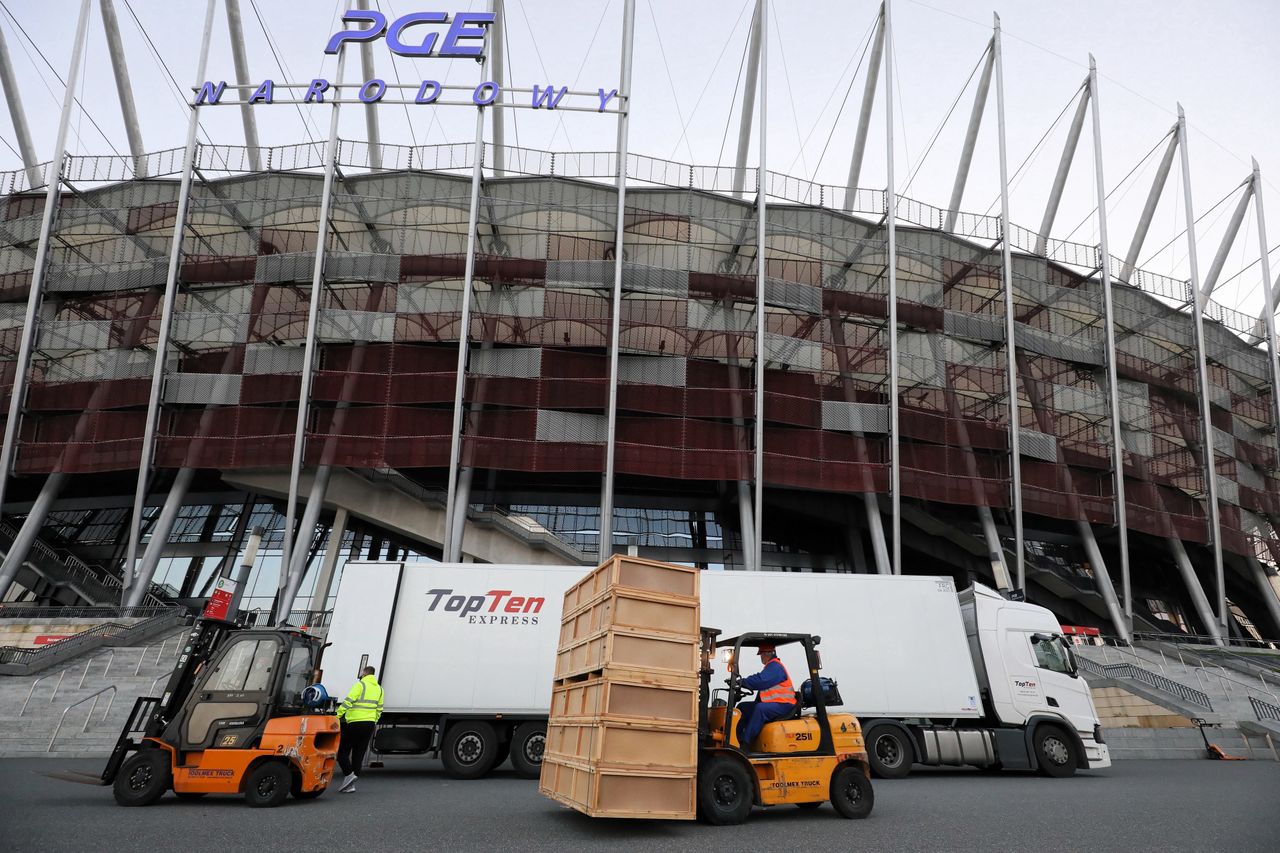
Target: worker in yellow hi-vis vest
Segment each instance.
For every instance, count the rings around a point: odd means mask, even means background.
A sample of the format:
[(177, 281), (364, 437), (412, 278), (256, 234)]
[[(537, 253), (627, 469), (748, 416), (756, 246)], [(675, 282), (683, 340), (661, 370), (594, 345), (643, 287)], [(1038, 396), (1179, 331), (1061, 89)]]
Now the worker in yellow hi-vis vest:
[(375, 727), (382, 714), (384, 705), (384, 691), (376, 680), (374, 667), (366, 666), (361, 671), (361, 677), (352, 687), (336, 712), (341, 728), (340, 742), (337, 759), (344, 777), (340, 787), (341, 792), (354, 792), (357, 775), (363, 764), (365, 755), (373, 736)]

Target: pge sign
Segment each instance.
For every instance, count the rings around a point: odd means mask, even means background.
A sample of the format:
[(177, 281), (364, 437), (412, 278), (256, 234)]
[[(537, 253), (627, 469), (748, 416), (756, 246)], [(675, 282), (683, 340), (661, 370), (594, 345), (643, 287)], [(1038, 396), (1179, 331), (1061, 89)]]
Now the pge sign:
[[(366, 23), (370, 26), (364, 29), (343, 29), (333, 34), (325, 47), (325, 54), (337, 54), (346, 42), (360, 43), (373, 41), (383, 36), (390, 51), (395, 54), (410, 57), (476, 58), (481, 57), (486, 28), (496, 22), (493, 12), (459, 12), (451, 15), (443, 12), (413, 12), (388, 22), (387, 16), (376, 10), (349, 10), (342, 16), (343, 25)], [(441, 40), (437, 30), (422, 32), (420, 25), (439, 25), (451, 24)]]

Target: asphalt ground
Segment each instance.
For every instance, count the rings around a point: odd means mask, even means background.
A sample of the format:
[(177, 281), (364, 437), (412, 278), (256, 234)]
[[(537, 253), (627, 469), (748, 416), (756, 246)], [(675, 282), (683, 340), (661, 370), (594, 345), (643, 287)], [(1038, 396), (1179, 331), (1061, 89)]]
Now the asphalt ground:
[(367, 771), (352, 795), (330, 791), (313, 802), (288, 801), (277, 809), (250, 809), (237, 797), (212, 797), (186, 802), (169, 795), (149, 808), (116, 807), (109, 790), (50, 779), (39, 771), (100, 771), (100, 761), (0, 759), (0, 849), (30, 851), (128, 850), (133, 851), (321, 851), (325, 850), (506, 851), (627, 850), (735, 850), (822, 853), (851, 850), (1008, 851), (1276, 851), (1280, 846), (1280, 764), (1267, 761), (1121, 761), (1111, 768), (1057, 781), (1032, 775), (955, 770), (919, 770), (905, 780), (875, 782), (876, 809), (867, 821), (844, 821), (827, 805), (810, 813), (789, 806), (755, 811), (746, 825), (717, 828), (694, 822), (601, 820), (588, 818), (539, 796), (536, 784), (500, 770), (482, 781), (449, 780), (436, 761), (389, 759), (385, 769)]

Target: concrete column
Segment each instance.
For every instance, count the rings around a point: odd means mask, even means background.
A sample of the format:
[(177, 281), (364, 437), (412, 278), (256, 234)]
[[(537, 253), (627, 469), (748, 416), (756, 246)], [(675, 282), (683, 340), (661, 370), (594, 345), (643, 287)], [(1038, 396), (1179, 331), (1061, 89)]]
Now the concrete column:
[(28, 513), (0, 567), (0, 601), (3, 599), (42, 528), (49, 511), (67, 477), (65, 473), (55, 472), (48, 477), (34, 504)]

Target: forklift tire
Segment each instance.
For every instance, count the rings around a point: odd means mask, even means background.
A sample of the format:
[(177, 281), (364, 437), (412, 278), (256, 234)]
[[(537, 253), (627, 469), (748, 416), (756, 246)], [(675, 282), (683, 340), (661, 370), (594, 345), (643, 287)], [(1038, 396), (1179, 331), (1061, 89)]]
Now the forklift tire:
[(468, 780), (482, 777), (495, 766), (498, 755), (498, 738), (492, 725), (482, 721), (460, 721), (452, 724), (446, 733), (441, 752), (442, 763), (447, 774), (452, 778)]
[(914, 759), (914, 749), (909, 737), (903, 730), (890, 725), (880, 725), (872, 728), (865, 740), (868, 759), (873, 774), (879, 778), (893, 779), (904, 778), (910, 773)]
[(810, 802), (796, 803), (797, 808), (804, 810), (815, 810), (822, 806), (824, 802), (818, 801), (820, 802)]
[(170, 787), (172, 775), (169, 753), (161, 749), (144, 749), (137, 752), (124, 761), (114, 781), (113, 792), (116, 802), (122, 806), (143, 806), (152, 804), (159, 800)]
[(287, 762), (276, 760), (268, 760), (254, 767), (245, 779), (243, 786), (246, 801), (250, 807), (275, 807), (283, 803), (289, 794), (292, 783), (292, 772)]
[(699, 817), (714, 825), (734, 825), (743, 823), (749, 815), (753, 804), (753, 785), (748, 770), (737, 760), (723, 756), (714, 758), (702, 767), (698, 774), (697, 787), (697, 808)]
[(832, 778), (830, 796), (832, 805), (840, 816), (849, 819), (863, 819), (869, 817), (874, 805), (874, 795), (871, 782), (859, 766), (852, 764), (846, 764), (836, 770)]
[(511, 742), (511, 764), (517, 775), (523, 778), (536, 779), (540, 776), (546, 741), (546, 723), (530, 721), (520, 724), (514, 731)]
[(1043, 775), (1055, 778), (1066, 778), (1074, 775), (1077, 765), (1077, 759), (1072, 741), (1059, 727), (1051, 725), (1041, 725), (1036, 728), (1033, 738), (1036, 760)]

